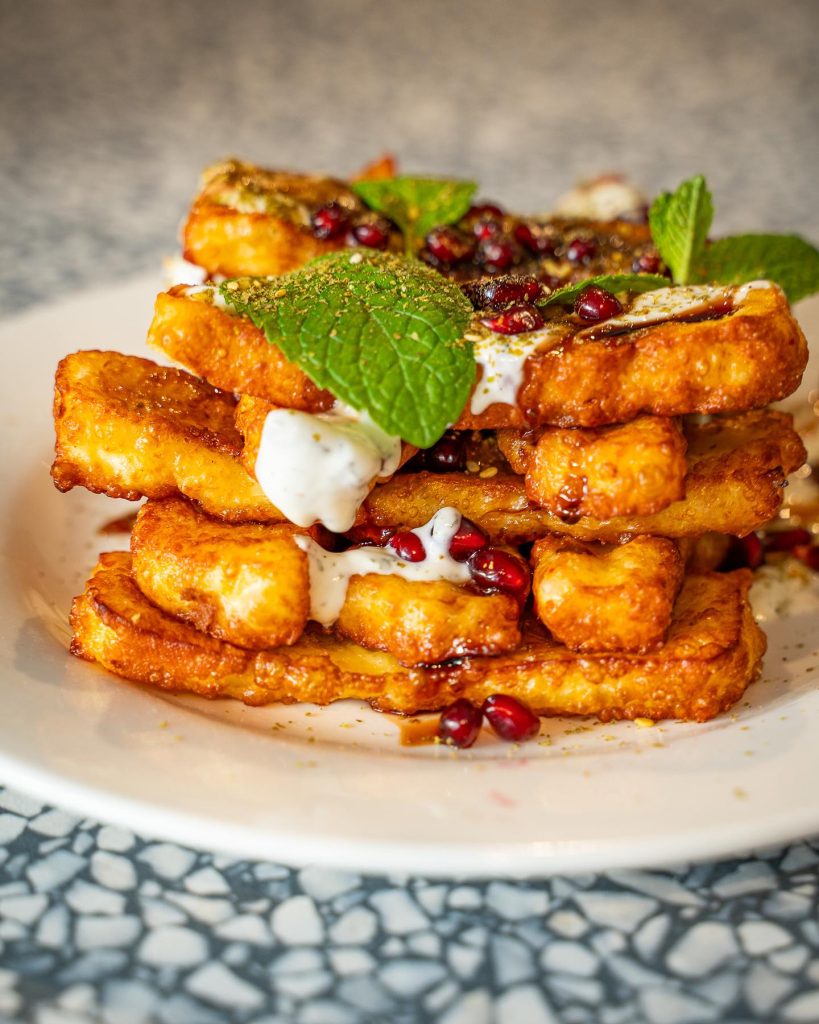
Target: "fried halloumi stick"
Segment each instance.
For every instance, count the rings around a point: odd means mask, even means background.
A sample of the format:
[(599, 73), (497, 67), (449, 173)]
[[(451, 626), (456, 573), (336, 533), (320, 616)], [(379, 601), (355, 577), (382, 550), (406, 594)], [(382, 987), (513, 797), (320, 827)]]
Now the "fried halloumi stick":
[(62, 360), (57, 368), (54, 407), (57, 452), (51, 471), (55, 484), (62, 492), (77, 486), (118, 498), (165, 497), (181, 492), (213, 514), (226, 519), (280, 521), (285, 519), (239, 462), (242, 440), (235, 427), (235, 398), (180, 370), (164, 367), (144, 359), (112, 352), (89, 351), (73, 353)]
[(296, 642), (307, 624), (310, 607), (307, 555), (293, 540), (298, 529), (289, 524), (231, 523), (209, 517), (182, 498), (173, 497), (160, 500), (149, 499), (140, 510), (130, 536), (134, 578), (144, 594), (158, 607), (213, 636), (247, 648), (275, 647)]
[[(229, 523), (206, 516), (182, 498), (171, 498), (160, 501), (149, 500), (140, 510), (131, 538), (134, 577), (141, 591), (157, 606), (208, 634), (241, 647), (256, 649), (294, 644), (306, 628), (310, 610), (310, 582), (307, 557), (294, 539), (299, 530), (289, 524)], [(487, 654), (512, 649), (519, 643), (519, 606), (511, 596), (500, 594), (482, 595), (445, 581), (410, 581), (391, 575), (352, 576), (335, 630), (365, 647), (389, 651), (404, 664), (433, 663), (469, 654)]]
[[(472, 415), (469, 402), (455, 426), (459, 429), (533, 428), (538, 426), (593, 427), (626, 422), (644, 413), (666, 417), (697, 413), (724, 413), (759, 408), (789, 395), (797, 387), (807, 360), (807, 344), (782, 292), (774, 287), (714, 287), (714, 295), (732, 299), (732, 310), (715, 318), (697, 321), (672, 320), (611, 335), (567, 323), (565, 342), (527, 357), (516, 405), (493, 404), (483, 413)], [(148, 343), (221, 388), (259, 397), (281, 406), (319, 412), (329, 406), (329, 393), (316, 388), (296, 366), (286, 366), (283, 354), (249, 321), (211, 303), (208, 292), (180, 287), (158, 298)]]
[(364, 212), (363, 204), (344, 182), (330, 177), (265, 169), (235, 160), (228, 160), (205, 169), (199, 194), (194, 201), (183, 229), (183, 254), (185, 259), (206, 269), (209, 274), (230, 277), (248, 275), (274, 275), (284, 273), (316, 257), (344, 246), (344, 233), (337, 239), (319, 239), (311, 229), (311, 212), (326, 204), (335, 202), (351, 213)]
[(655, 513), (684, 497), (687, 466), (685, 455), (687, 444), (678, 419), (641, 415), (627, 424), (591, 429), (544, 428), (540, 434), (507, 430), (498, 432), (498, 444), (515, 473), (525, 475), (526, 493), (531, 503), (545, 508), (554, 515), (569, 520), (587, 516), (597, 519), (606, 519), (616, 516), (640, 516)]
[(363, 506), (366, 519), (375, 526), (417, 527), (427, 521), (437, 510), (450, 504), (481, 526), (496, 542), (521, 543), (554, 532), (582, 539), (617, 543), (625, 535), (649, 535), (681, 538), (712, 532), (742, 536), (762, 526), (779, 511), (785, 478), (805, 461), (806, 452), (789, 415), (772, 411), (759, 411), (688, 427), (688, 469), (685, 498), (647, 516), (618, 516), (603, 521), (584, 516), (571, 524), (528, 502), (523, 478), (503, 471), (489, 478), (466, 474), (404, 473), (373, 489)]
[(128, 553), (104, 554), (71, 613), (72, 652), (124, 677), (167, 690), (193, 693), (208, 697), (234, 697), (250, 704), (303, 701), (324, 704), (343, 698), (362, 698), (380, 709), (411, 713), (442, 708), (457, 694), (479, 703), (489, 694), (503, 692), (523, 699), (536, 713), (595, 715), (602, 719), (677, 718), (704, 721), (733, 705), (755, 677), (766, 640), (754, 621), (746, 596), (751, 577), (747, 571), (689, 577), (680, 593), (666, 643), (653, 654), (580, 655), (551, 640), (534, 624), (515, 653), (465, 659), (459, 663), (427, 669), (402, 667), (395, 658), (310, 629), (296, 645), (254, 653), (208, 636), (162, 612), (142, 595), (131, 574)]
[(533, 567), (533, 595), (538, 616), (554, 637), (572, 650), (583, 652), (648, 652), (657, 649), (665, 638), (671, 619), (673, 607), (683, 581), (684, 564), (678, 546), (671, 540), (655, 537), (638, 537), (622, 545), (609, 546), (576, 541), (571, 538), (552, 535), (535, 542), (531, 556)]

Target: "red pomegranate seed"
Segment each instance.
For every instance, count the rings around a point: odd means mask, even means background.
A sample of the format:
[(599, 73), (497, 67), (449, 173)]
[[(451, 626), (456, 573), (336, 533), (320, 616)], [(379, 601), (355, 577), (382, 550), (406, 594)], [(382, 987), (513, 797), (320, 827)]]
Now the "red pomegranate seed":
[(622, 305), (612, 293), (596, 285), (590, 285), (578, 295), (574, 308), (576, 314), (583, 320), (596, 323), (618, 315), (622, 310)]
[(481, 710), (465, 698), (459, 698), (442, 711), (438, 727), (438, 734), (441, 740), (460, 749), (471, 747), (477, 739), (481, 729), (483, 717)]
[(765, 539), (765, 549), (770, 552), (790, 552), (797, 547), (806, 547), (811, 545), (813, 537), (809, 531), (803, 528), (795, 528), (767, 535)]
[(819, 572), (819, 546), (812, 546), (806, 551), (802, 557), (802, 559), (811, 570), (815, 572)]
[(538, 256), (554, 256), (556, 249), (556, 243), (552, 236), (525, 223), (519, 223), (514, 230), (514, 236), (517, 242), (533, 255)]
[(409, 531), (399, 531), (390, 538), (388, 544), (396, 553), (402, 559), (409, 562), (419, 562), (425, 560), (426, 554), (421, 538), (416, 534)]
[(388, 242), (389, 230), (386, 224), (380, 222), (368, 221), (357, 225), (352, 229), (352, 234), (356, 242), (360, 245), (371, 248), (380, 249), (385, 248)]
[(645, 273), (656, 274), (660, 271), (661, 261), (659, 255), (655, 252), (648, 252), (642, 254), (633, 262), (633, 271), (636, 273)]
[(349, 541), (343, 536), (331, 531), (321, 524), (315, 524), (309, 528), (308, 532), (314, 541), (327, 551), (332, 552), (336, 552), (344, 550), (349, 545)]
[(465, 215), (465, 219), (501, 219), (504, 215), (504, 210), (497, 205), (492, 203), (482, 203), (471, 206)]
[(482, 710), (492, 728), (501, 739), (512, 742), (524, 742), (535, 737), (540, 732), (540, 719), (524, 704), (513, 697), (501, 694), (488, 696), (482, 706)]
[(458, 529), (450, 542), (449, 553), (454, 560), (464, 562), (475, 552), (488, 547), (488, 537), (475, 523), (464, 517)]
[(476, 238), (481, 241), (493, 238), (502, 232), (502, 225), (499, 221), (487, 219), (482, 219), (474, 222), (472, 230)]
[(490, 273), (498, 273), (508, 269), (513, 264), (516, 254), (513, 244), (509, 239), (502, 237), (492, 237), (482, 240), (478, 248), (477, 258), (481, 265)]
[(314, 235), (320, 239), (327, 240), (337, 238), (346, 230), (349, 218), (346, 210), (339, 203), (330, 202), (313, 213), (311, 220)]
[(528, 332), (542, 327), (544, 322), (541, 314), (535, 306), (520, 304), (512, 307), (491, 317), (483, 317), (480, 322), (494, 332), (507, 335)]
[(426, 251), (436, 262), (446, 265), (450, 265), (466, 261), (472, 258), (476, 249), (476, 242), (464, 233), (455, 228), (449, 227), (434, 228), (425, 238)]
[(447, 433), (432, 447), (424, 452), (424, 465), (433, 472), (458, 472), (464, 470), (466, 455), (463, 439), (457, 434)]
[(533, 303), (541, 293), (541, 284), (532, 276), (524, 276), (504, 275), (484, 283), (482, 289), (485, 307), (500, 311), (514, 303)]
[(597, 245), (594, 241), (589, 239), (575, 238), (569, 244), (566, 251), (566, 258), (571, 262), (575, 264), (581, 264), (586, 263), (597, 254)]
[(479, 589), (486, 592), (498, 591), (509, 594), (522, 602), (526, 599), (530, 586), (530, 575), (528, 565), (517, 556), (492, 547), (485, 547), (472, 553), (467, 560), (471, 572), (473, 584)]
[(371, 523), (366, 523), (352, 528), (345, 534), (349, 541), (358, 546), (384, 546), (395, 531), (394, 527), (377, 526)]
[(742, 568), (757, 569), (763, 564), (765, 557), (763, 542), (755, 532), (741, 538), (731, 538), (731, 543), (728, 551), (720, 567), (720, 571), (730, 571)]

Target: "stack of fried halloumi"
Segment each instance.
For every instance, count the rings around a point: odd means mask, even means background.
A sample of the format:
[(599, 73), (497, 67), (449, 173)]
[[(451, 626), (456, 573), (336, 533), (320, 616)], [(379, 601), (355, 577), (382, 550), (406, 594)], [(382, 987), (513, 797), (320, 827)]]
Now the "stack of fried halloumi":
[[(561, 312), (559, 342), (527, 353), (517, 391), (508, 402), (476, 401), (486, 380), (479, 372), (472, 398), (445, 438), (451, 461), (404, 446), (398, 471), (374, 482), (353, 526), (335, 546), (385, 543), (396, 531), (419, 529), (443, 508), (456, 508), (492, 545), (526, 559), (533, 575), (529, 600), (445, 580), (409, 580), (396, 575), (352, 575), (339, 616), (327, 629), (311, 620), (311, 566), (298, 537), (319, 537), (318, 526), (291, 524), (254, 478), (261, 437), (269, 412), (283, 407), (317, 415), (333, 408), (334, 395), (318, 387), (252, 324), (220, 303), (216, 284), (175, 286), (158, 296), (147, 344), (185, 370), (111, 352), (79, 351), (61, 361), (56, 377), (54, 482), (62, 491), (78, 485), (115, 497), (144, 499), (131, 534), (131, 553), (105, 553), (72, 610), (73, 651), (121, 676), (162, 688), (260, 703), (362, 698), (380, 709), (407, 712), (440, 709), (460, 695), (478, 702), (498, 691), (518, 697), (538, 713), (706, 720), (736, 702), (757, 673), (766, 644), (749, 608), (750, 571), (716, 572), (713, 535), (742, 536), (762, 527), (779, 509), (786, 477), (804, 463), (805, 451), (787, 415), (765, 408), (796, 389), (806, 362), (806, 342), (778, 287), (764, 284), (712, 289), (641, 317), (626, 306), (621, 317), (592, 328)], [(366, 224), (370, 215), (345, 183), (227, 163), (208, 172), (185, 227), (185, 256), (210, 283), (225, 275), (278, 274), (351, 239), (317, 238), (311, 227), (314, 210), (332, 202)], [(506, 233), (592, 240), (595, 263), (578, 265), (565, 256), (567, 244), (548, 245), (546, 255), (521, 247), (512, 273), (534, 273), (554, 284), (630, 267), (652, 256), (650, 239), (642, 225), (504, 218)], [(477, 277), (481, 268), (438, 268), (461, 281)], [(390, 225), (383, 245), (400, 248), (400, 234)]]

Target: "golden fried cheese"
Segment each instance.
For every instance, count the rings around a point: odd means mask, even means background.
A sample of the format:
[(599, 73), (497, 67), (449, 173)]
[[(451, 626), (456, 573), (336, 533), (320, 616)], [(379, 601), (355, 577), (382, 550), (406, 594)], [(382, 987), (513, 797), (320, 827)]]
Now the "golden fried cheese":
[[(728, 306), (712, 318), (690, 321), (674, 318), (641, 327), (584, 327), (574, 318), (565, 318), (565, 339), (525, 358), (515, 406), (496, 402), (479, 414), (470, 413), (470, 402), (455, 425), (457, 429), (533, 428), (538, 426), (593, 427), (626, 422), (644, 413), (666, 417), (697, 413), (721, 413), (756, 409), (787, 396), (797, 387), (807, 360), (807, 344), (782, 292), (776, 286), (752, 287), (714, 288), (714, 295), (731, 298)], [(329, 407), (329, 393), (316, 388), (296, 366), (285, 367), (284, 356), (250, 320), (215, 306), (205, 292), (181, 286), (158, 298), (148, 343), (224, 390), (237, 390), (282, 406), (318, 412)], [(674, 288), (661, 291), (673, 297)], [(525, 333), (515, 342), (525, 344)], [(507, 344), (500, 335), (496, 344)]]
[[(290, 645), (299, 640), (310, 614), (310, 583), (307, 557), (293, 538), (302, 531), (289, 524), (230, 523), (207, 516), (181, 497), (147, 501), (140, 511), (131, 536), (133, 576), (140, 589), (156, 606), (214, 637), (251, 649)], [(445, 581), (413, 581), (393, 575), (370, 574), (351, 577), (335, 630), (365, 647), (389, 651), (404, 664), (434, 663), (468, 654), (489, 654), (513, 649), (521, 639), (518, 624), (520, 609), (514, 598), (503, 594), (483, 595)]]
[(624, 544), (611, 546), (577, 541), (571, 538), (551, 535), (536, 542), (530, 555), (533, 567), (533, 593), (537, 614), (554, 638), (573, 650), (586, 653), (619, 651), (642, 653), (658, 649), (668, 630), (675, 601), (683, 582), (683, 559), (677, 545), (669, 539), (654, 537), (638, 537)]
[(402, 473), (373, 489), (363, 506), (366, 520), (373, 525), (412, 528), (425, 523), (439, 509), (450, 504), (483, 528), (495, 542), (523, 543), (553, 532), (581, 539), (616, 543), (628, 535), (653, 535), (673, 538), (690, 537), (713, 532), (744, 536), (770, 520), (779, 510), (786, 477), (804, 463), (806, 452), (788, 414), (772, 411), (758, 411), (687, 427), (689, 467), (684, 498), (649, 516), (617, 516), (603, 521), (584, 516), (571, 523), (529, 503), (522, 477), (499, 471), (490, 478), (469, 474)]
[(539, 432), (498, 431), (498, 444), (515, 473), (525, 474), (526, 493), (531, 503), (545, 508), (554, 515), (567, 520), (584, 516), (602, 520), (618, 516), (640, 516), (655, 513), (684, 497), (687, 466), (685, 455), (687, 444), (678, 419), (643, 415), (625, 424), (593, 429), (544, 428)]
[(480, 704), (487, 695), (500, 692), (514, 695), (542, 715), (595, 715), (604, 720), (671, 717), (703, 722), (731, 706), (756, 676), (766, 640), (755, 622), (746, 597), (752, 579), (748, 571), (690, 576), (682, 587), (665, 644), (649, 654), (579, 654), (551, 640), (537, 623), (531, 623), (515, 652), (491, 657), (471, 657), (435, 668), (406, 668), (389, 654), (365, 650), (351, 642), (311, 629), (293, 646), (255, 653), (210, 637), (160, 610), (145, 598), (134, 581), (127, 552), (103, 554), (91, 578), (72, 606), (73, 654), (97, 662), (115, 674), (163, 689), (212, 697), (233, 697), (250, 704), (303, 701), (321, 704), (344, 698), (360, 698), (380, 709), (407, 713), (440, 709), (460, 695)]
[(70, 354), (59, 363), (56, 375), (54, 411), (56, 438), (55, 459), (51, 472), (56, 486), (63, 492), (77, 486), (118, 498), (163, 497), (183, 493), (213, 514), (226, 519), (276, 521), (285, 519), (239, 462), (242, 442), (234, 423), (236, 399), (181, 370), (160, 366), (146, 359), (113, 352), (87, 351)]
[(311, 259), (344, 246), (344, 239), (320, 239), (311, 230), (311, 212), (326, 204), (335, 203), (351, 213), (364, 213), (363, 204), (344, 182), (329, 177), (265, 169), (235, 160), (228, 160), (207, 169), (203, 175), (201, 191), (193, 203), (183, 230), (183, 254), (185, 259), (206, 269), (209, 274), (230, 277), (249, 275), (277, 275), (296, 268)]

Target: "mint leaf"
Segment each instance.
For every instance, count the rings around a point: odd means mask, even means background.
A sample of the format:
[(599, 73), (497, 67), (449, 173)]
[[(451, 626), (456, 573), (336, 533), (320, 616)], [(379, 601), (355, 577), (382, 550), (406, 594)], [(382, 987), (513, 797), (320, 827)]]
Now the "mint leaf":
[(421, 177), (400, 176), (392, 179), (354, 182), (351, 187), (370, 208), (384, 214), (396, 224), (404, 234), (408, 253), (413, 253), (424, 237), (432, 228), (456, 222), (467, 212), (478, 185), (472, 182)]
[(694, 280), (695, 271), (701, 261), (706, 239), (713, 217), (713, 207), (711, 194), (702, 175), (697, 175), (681, 184), (674, 193), (663, 193), (654, 200), (649, 212), (649, 220), (652, 236), (662, 258), (671, 271), (675, 284), (685, 285)]
[(747, 234), (727, 237), (716, 241), (705, 250), (700, 269), (701, 279), (726, 284), (739, 284), (756, 279), (772, 280), (780, 285), (791, 303), (819, 290), (819, 251), (797, 235)]
[(612, 293), (623, 292), (641, 293), (659, 288), (669, 287), (671, 283), (665, 276), (641, 273), (639, 274), (600, 275), (557, 289), (538, 302), (539, 307), (543, 307), (554, 304), (567, 305), (573, 304), (577, 297), (583, 290), (591, 285), (596, 285)]
[(472, 318), (472, 306), (458, 286), (419, 262), (376, 251), (342, 250), (325, 255), (294, 272), (275, 278), (241, 278), (221, 284), (220, 291), (229, 305), (251, 319), (280, 350), (318, 385), (359, 411), (365, 411), (382, 429), (422, 448), (430, 447), (461, 414), (476, 374), (472, 345), (462, 338)]

